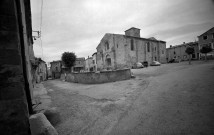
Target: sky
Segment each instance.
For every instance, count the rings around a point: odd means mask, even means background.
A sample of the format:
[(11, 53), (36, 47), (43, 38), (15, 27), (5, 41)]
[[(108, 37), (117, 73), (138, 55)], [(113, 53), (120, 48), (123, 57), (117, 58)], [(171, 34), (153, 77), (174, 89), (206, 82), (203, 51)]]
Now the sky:
[[(79, 57), (86, 57), (90, 56), (95, 52), (97, 47), (105, 33), (124, 34), (124, 31), (132, 27), (141, 28), (141, 37), (145, 38), (154, 37), (159, 40), (166, 41), (166, 46), (182, 44), (184, 42), (190, 42), (197, 41), (197, 37), (214, 26), (214, 0), (42, 0), (31, 0), (32, 20), (32, 25), (33, 31), (41, 31), (41, 38), (34, 40), (34, 52), (36, 57), (40, 57), (47, 62), (50, 62), (54, 60), (60, 60), (63, 52), (74, 52)], [(36, 36), (36, 33), (32, 34)]]

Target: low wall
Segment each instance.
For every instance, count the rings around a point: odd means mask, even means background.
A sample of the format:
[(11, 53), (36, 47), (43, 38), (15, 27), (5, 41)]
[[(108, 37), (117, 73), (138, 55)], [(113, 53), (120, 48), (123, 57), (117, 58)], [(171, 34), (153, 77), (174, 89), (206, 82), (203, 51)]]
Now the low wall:
[[(73, 73), (67, 74), (66, 78), (65, 80), (69, 82), (81, 83), (86, 84), (96, 84), (110, 82), (118, 81), (122, 80), (126, 80), (131, 78), (131, 70), (129, 69), (122, 69), (124, 70), (108, 71), (103, 71), (99, 73), (90, 72), (82, 73)], [(61, 76), (61, 79), (65, 78), (63, 73)]]

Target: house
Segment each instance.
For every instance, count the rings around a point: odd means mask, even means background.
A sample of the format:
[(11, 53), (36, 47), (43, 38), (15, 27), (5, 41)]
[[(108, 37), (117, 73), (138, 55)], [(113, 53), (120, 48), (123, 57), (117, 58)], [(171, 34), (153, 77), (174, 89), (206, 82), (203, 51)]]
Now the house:
[(88, 72), (93, 71), (93, 58), (92, 57), (88, 57), (85, 61), (85, 71)]
[(92, 56), (92, 63), (93, 71), (95, 71), (96, 73), (97, 69), (97, 52), (95, 52)]
[[(209, 45), (213, 50), (213, 51), (207, 54), (208, 58), (214, 59), (214, 27), (210, 29), (204, 33), (199, 36), (198, 37), (199, 50), (204, 46)], [(199, 51), (199, 56), (201, 60), (204, 56), (204, 54), (201, 54)]]
[(162, 63), (166, 63), (166, 42), (164, 41), (158, 40), (153, 37), (149, 38), (144, 38), (140, 37), (140, 29), (133, 27), (125, 31), (125, 35), (116, 34), (112, 34), (108, 33), (104, 35), (96, 49), (97, 49), (97, 70), (110, 69), (116, 69), (131, 68), (138, 62), (148, 62), (149, 64), (153, 61), (158, 61)]
[(192, 59), (196, 60), (199, 59), (199, 55), (198, 42), (193, 42), (185, 43), (185, 41), (183, 44), (172, 46), (171, 44), (170, 47), (166, 49), (166, 58), (167, 62), (168, 62), (173, 59), (177, 59), (179, 61), (184, 61), (189, 59), (188, 54), (185, 52), (187, 47), (189, 46), (194, 47), (194, 51), (195, 51), (193, 55), (192, 53)]
[(62, 61), (61, 60), (57, 60), (57, 61), (50, 62), (51, 66), (50, 68), (52, 76), (52, 79), (55, 79), (60, 78), (62, 67)]
[(44, 61), (40, 58), (36, 58), (37, 67), (35, 73), (36, 84), (37, 83), (39, 83), (48, 79), (47, 76), (48, 75), (47, 70), (47, 66), (45, 61)]
[(84, 71), (85, 67), (85, 58), (83, 57), (79, 57), (81, 58), (76, 58), (75, 65), (73, 67), (73, 72), (80, 72)]

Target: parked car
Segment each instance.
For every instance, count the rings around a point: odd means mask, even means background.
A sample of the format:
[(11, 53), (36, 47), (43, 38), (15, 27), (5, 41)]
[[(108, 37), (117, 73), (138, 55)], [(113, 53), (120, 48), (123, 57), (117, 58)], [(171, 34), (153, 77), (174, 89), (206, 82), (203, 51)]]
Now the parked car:
[(141, 62), (144, 67), (148, 67), (148, 62), (146, 61), (142, 62)]
[(137, 64), (136, 62), (132, 68), (143, 68), (144, 66), (139, 62), (137, 62)]
[(179, 63), (178, 59), (172, 58), (174, 59), (172, 59), (167, 63)]
[(161, 64), (161, 63), (157, 61), (154, 61), (149, 65), (154, 66), (160, 66)]

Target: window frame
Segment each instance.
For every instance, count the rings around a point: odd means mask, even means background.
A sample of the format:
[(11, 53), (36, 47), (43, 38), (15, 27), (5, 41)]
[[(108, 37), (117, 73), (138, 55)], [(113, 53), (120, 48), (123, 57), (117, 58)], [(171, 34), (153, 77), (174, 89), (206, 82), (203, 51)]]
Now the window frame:
[(109, 44), (107, 40), (105, 43), (105, 50), (109, 50)]
[(134, 51), (134, 42), (132, 38), (130, 42), (131, 42), (131, 51)]
[(147, 45), (147, 52), (150, 52), (150, 42), (147, 42), (146, 47)]
[[(209, 36), (205, 35), (203, 36), (203, 40), (206, 40), (209, 38), (207, 37)], [(205, 38), (206, 36), (206, 39)]]

